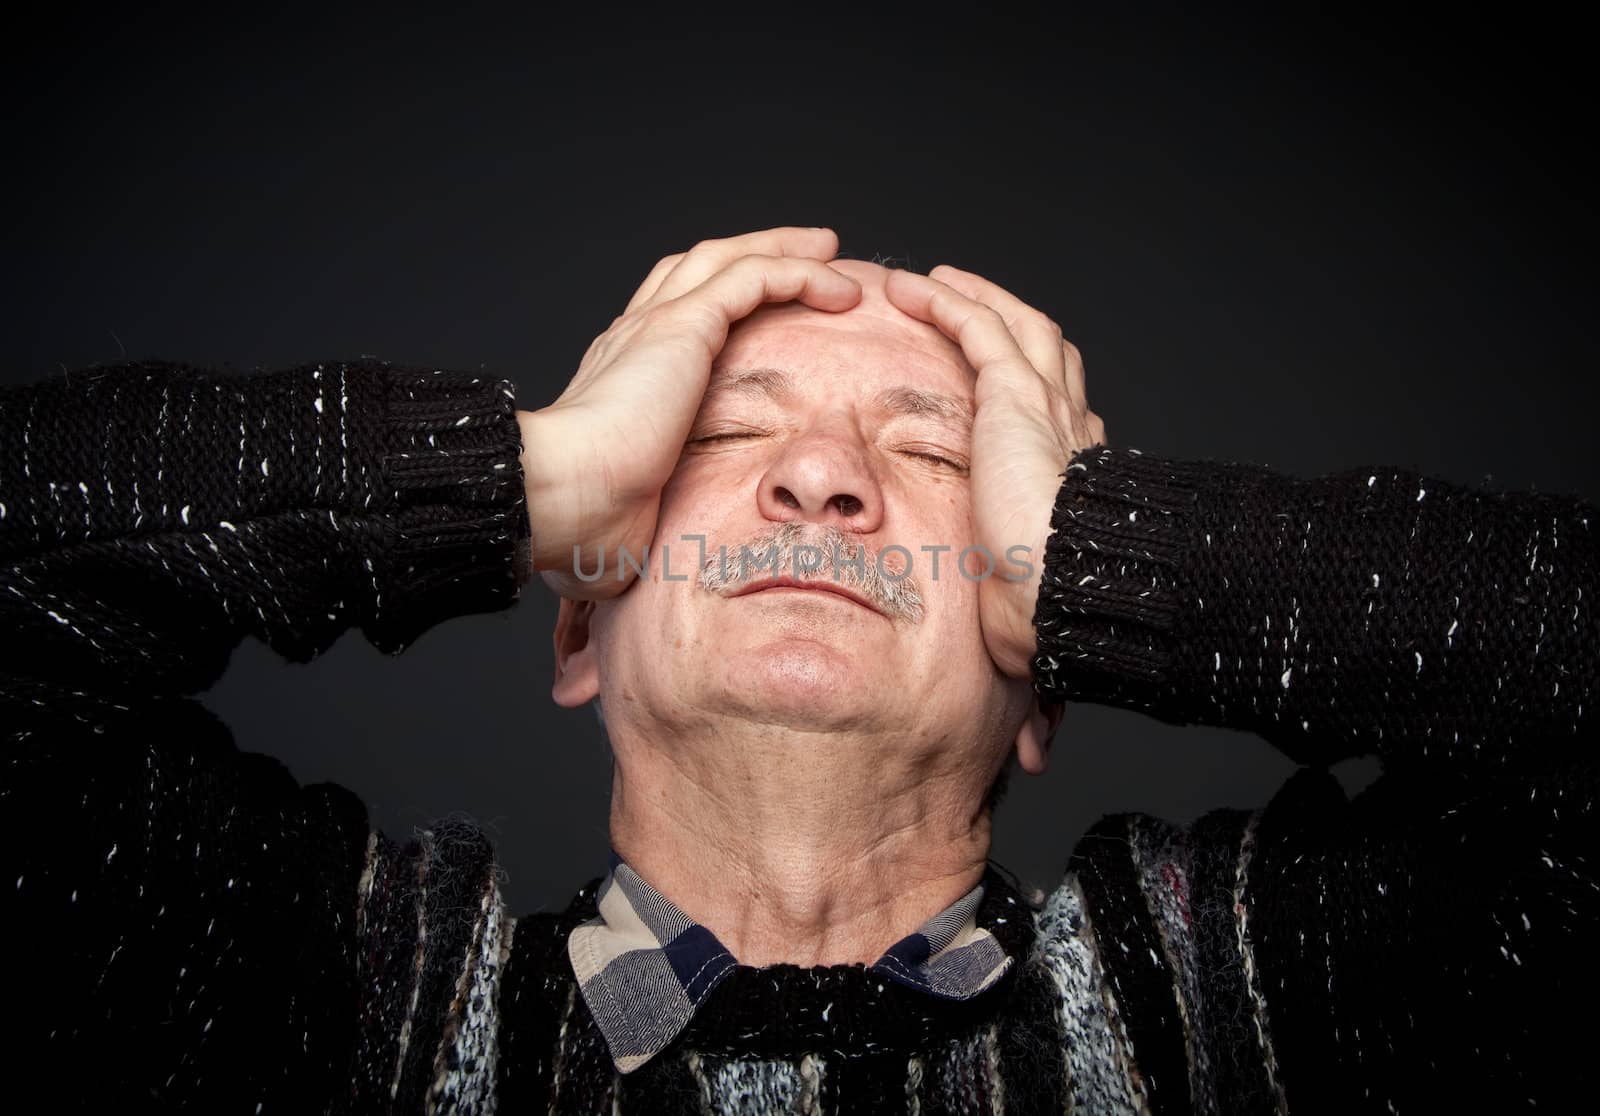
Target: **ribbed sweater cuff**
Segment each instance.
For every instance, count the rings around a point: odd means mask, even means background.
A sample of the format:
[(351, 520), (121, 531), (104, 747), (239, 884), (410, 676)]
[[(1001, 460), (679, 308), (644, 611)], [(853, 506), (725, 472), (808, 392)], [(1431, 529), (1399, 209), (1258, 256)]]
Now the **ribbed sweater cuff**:
[(520, 463), (522, 444), (511, 382), (457, 372), (384, 369), (374, 382), (382, 396), (380, 468), (389, 497), (386, 546), (372, 567), (378, 601), (364, 633), (378, 649), (395, 654), (435, 623), (453, 616), (501, 609), (514, 601), (531, 572), (528, 518)]
[(1215, 467), (1148, 455), (1134, 449), (1094, 446), (1073, 455), (1053, 509), (1034, 621), (1039, 646), (1032, 662), (1035, 691), (1049, 700), (1091, 701), (1147, 709), (1163, 695), (1176, 647), (1174, 629), (1184, 594), (1179, 575), (1194, 549), (1194, 510), (1199, 477)]

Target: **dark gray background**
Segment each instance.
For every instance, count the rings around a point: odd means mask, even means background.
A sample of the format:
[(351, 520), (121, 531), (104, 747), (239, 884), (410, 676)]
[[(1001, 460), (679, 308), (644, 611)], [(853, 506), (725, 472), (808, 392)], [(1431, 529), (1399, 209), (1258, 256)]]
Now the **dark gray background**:
[[(1304, 476), (1364, 464), (1398, 464), (1462, 484), (1593, 494), (1595, 212), (1584, 168), (1593, 146), (1591, 67), (1573, 27), (1357, 23), (1300, 14), (1292, 24), (1142, 12), (1113, 21), (1063, 14), (1053, 26), (1008, 21), (912, 22), (871, 36), (839, 25), (842, 10), (786, 8), (783, 34), (641, 25), (618, 16), (585, 31), (460, 9), (446, 21), (380, 24), (372, 17), (275, 14), (252, 27), (198, 24), (187, 17), (57, 11), (56, 23), (9, 45), (7, 381), (129, 356), (254, 369), (359, 355), (490, 371), (514, 380), (524, 409), (549, 403), (654, 260), (703, 238), (782, 223), (834, 225), (848, 255), (896, 254), (921, 271), (945, 260), (987, 274), (1059, 319), (1087, 357), (1089, 398), (1115, 443), (1167, 455), (1251, 460)], [(458, 810), (491, 827), (518, 912), (557, 906), (604, 865), (609, 762), (594, 717), (550, 704), (552, 597), (536, 585), (508, 612), (446, 621), (393, 660), (349, 634), (315, 664), (291, 667), (250, 639), (206, 700), (234, 726), (241, 747), (279, 754), (302, 781), (337, 780), (358, 791), (392, 835)], [(1042, 884), (1058, 879), (1074, 840), (1100, 813), (1138, 808), (1182, 822), (1213, 806), (1262, 804), (1292, 768), (1254, 735), (1168, 725), (1110, 708), (1070, 707), (1045, 779), (1018, 777), (1000, 815), (995, 858)], [(1360, 760), (1340, 770), (1353, 788), (1374, 770)]]

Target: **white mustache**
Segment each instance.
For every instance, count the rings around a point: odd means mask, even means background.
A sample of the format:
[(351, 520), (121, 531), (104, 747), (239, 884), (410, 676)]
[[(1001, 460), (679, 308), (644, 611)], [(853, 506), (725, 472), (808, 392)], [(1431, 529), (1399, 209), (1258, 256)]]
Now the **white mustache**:
[[(734, 595), (752, 579), (780, 576), (804, 580), (829, 578), (856, 591), (893, 620), (920, 621), (926, 608), (918, 584), (910, 574), (893, 581), (880, 573), (876, 554), (868, 554), (864, 543), (831, 526), (806, 524), (790, 521), (763, 532), (735, 548), (707, 558), (696, 581), (702, 590), (724, 596)], [(772, 548), (778, 548), (775, 562)], [(797, 564), (797, 550), (803, 560)]]

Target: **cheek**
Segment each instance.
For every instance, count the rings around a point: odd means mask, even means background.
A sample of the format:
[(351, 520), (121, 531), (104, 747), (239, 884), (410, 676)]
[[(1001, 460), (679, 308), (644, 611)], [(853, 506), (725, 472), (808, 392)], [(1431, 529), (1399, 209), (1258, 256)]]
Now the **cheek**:
[(892, 520), (906, 524), (930, 536), (922, 541), (950, 545), (957, 551), (974, 537), (975, 529), (971, 512), (971, 491), (966, 479), (951, 475), (914, 470), (904, 466), (894, 471), (883, 489), (887, 515)]
[(670, 519), (682, 515), (685, 507), (692, 505), (696, 497), (698, 487), (694, 482), (695, 465), (680, 465), (661, 492), (660, 510), (657, 523), (658, 529)]
[(756, 461), (741, 454), (726, 453), (683, 458), (662, 491), (657, 526), (658, 535), (670, 543), (681, 533), (705, 533), (706, 526), (723, 518), (742, 501), (753, 503), (750, 478), (760, 475)]
[[(684, 588), (680, 584), (640, 580), (621, 596), (598, 606), (591, 624), (591, 639), (595, 646), (602, 693), (612, 700), (628, 702), (657, 700), (646, 696), (672, 687), (679, 657), (687, 653), (673, 644), (684, 641), (684, 625), (674, 622), (669, 595)], [(673, 557), (674, 572), (680, 563)]]
[[(677, 484), (664, 490), (651, 542), (647, 572), (650, 583), (630, 587), (624, 599), (637, 595), (650, 599), (650, 603), (640, 602), (641, 606), (658, 612), (672, 605), (657, 598), (686, 592), (698, 572), (698, 561), (703, 549), (714, 547), (721, 524), (728, 518), (730, 500), (715, 488), (697, 484)], [(669, 568), (673, 581), (662, 581)], [(684, 577), (691, 578), (689, 582), (676, 580)]]
[[(904, 501), (899, 505), (913, 513), (895, 516), (893, 525), (886, 525), (879, 546), (898, 542), (911, 552), (913, 573), (925, 587), (942, 596), (976, 595), (977, 582), (968, 579), (980, 576), (986, 565), (981, 550), (973, 551), (975, 531), (965, 490), (941, 484)], [(903, 565), (903, 556), (896, 553), (894, 557)], [(964, 567), (968, 576), (960, 576)]]
[[(938, 642), (951, 653), (959, 649), (964, 652), (969, 645), (981, 645), (981, 627), (979, 607), (979, 583), (963, 575), (956, 561), (956, 551), (942, 556), (937, 580), (926, 587), (941, 601)], [(930, 567), (927, 580), (932, 581), (932, 572)]]
[(980, 618), (980, 592), (984, 581), (1008, 570), (1003, 554), (991, 556), (975, 543), (966, 491), (952, 486), (938, 491), (931, 502), (930, 514), (924, 521), (928, 544), (949, 548), (939, 553), (936, 577), (931, 553), (916, 551), (915, 568), (926, 597), (937, 602), (936, 630), (927, 631), (920, 641), (947, 667), (969, 673), (968, 677), (980, 677), (995, 668), (985, 649)]

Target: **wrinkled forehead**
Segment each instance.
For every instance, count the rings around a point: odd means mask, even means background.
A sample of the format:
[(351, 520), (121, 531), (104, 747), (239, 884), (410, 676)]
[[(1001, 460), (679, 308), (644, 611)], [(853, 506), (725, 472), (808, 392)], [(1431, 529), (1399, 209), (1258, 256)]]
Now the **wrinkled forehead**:
[(866, 261), (836, 260), (831, 265), (862, 283), (862, 298), (856, 306), (844, 312), (819, 311), (796, 302), (766, 305), (735, 324), (714, 367), (714, 381), (729, 371), (751, 368), (777, 368), (802, 377), (842, 373), (861, 383), (901, 382), (914, 386), (931, 386), (970, 397), (975, 374), (958, 345), (933, 326), (904, 313), (888, 299), (885, 288), (889, 270)]

